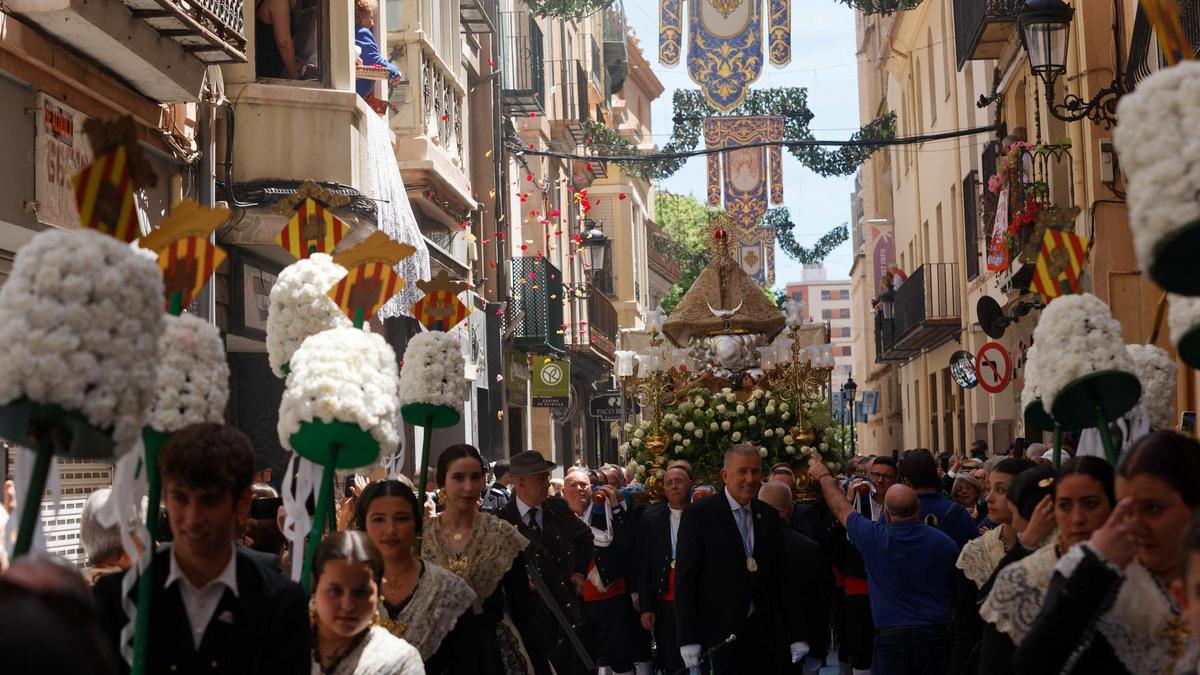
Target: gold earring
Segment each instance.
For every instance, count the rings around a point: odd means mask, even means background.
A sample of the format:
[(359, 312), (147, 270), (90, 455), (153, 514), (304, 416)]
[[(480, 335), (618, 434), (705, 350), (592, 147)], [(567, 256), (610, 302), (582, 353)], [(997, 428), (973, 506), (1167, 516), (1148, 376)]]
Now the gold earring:
[(314, 627), (318, 624), (318, 618), (317, 611), (315, 605), (315, 599), (314, 601), (310, 601), (309, 606), (308, 614), (309, 614), (310, 625)]

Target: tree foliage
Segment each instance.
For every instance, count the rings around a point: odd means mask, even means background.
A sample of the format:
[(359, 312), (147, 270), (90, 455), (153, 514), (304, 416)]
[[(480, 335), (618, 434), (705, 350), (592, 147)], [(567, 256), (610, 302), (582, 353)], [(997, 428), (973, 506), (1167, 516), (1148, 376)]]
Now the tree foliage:
[(678, 263), (681, 273), (681, 280), (670, 288), (661, 301), (662, 308), (668, 313), (672, 311), (703, 269), (709, 260), (708, 240), (709, 235), (708, 226), (709, 217), (715, 210), (691, 196), (659, 192), (655, 201), (655, 218), (664, 235), (652, 243), (659, 252), (670, 257)]

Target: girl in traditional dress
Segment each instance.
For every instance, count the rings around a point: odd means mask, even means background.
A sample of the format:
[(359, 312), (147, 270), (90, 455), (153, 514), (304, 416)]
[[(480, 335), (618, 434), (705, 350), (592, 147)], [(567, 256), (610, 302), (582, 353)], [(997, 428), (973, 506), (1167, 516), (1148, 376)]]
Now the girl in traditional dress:
[(414, 647), (374, 623), (376, 619), (379, 588), (384, 572), (384, 564), (381, 555), (364, 533), (352, 531), (330, 533), (324, 538), (316, 551), (312, 568), (314, 592), (310, 611), (313, 619), (313, 675), (417, 675), (425, 672), (419, 654)]
[(480, 496), (485, 485), (484, 463), (477, 449), (469, 445), (454, 445), (444, 450), (437, 462), (437, 484), (444, 496), (445, 510), (429, 522), (422, 540), (421, 558), (446, 567), (467, 582), (477, 595), (468, 613), (471, 650), (458, 650), (446, 672), (508, 675), (530, 673), (532, 668), (513, 623), (506, 614), (528, 613), (538, 599), (532, 595), (526, 574), (523, 551), (529, 543), (512, 525), (479, 509)]
[(1112, 468), (1103, 458), (1081, 457), (1065, 462), (1055, 475), (1042, 467), (1021, 473), (1016, 488), (1031, 480), (1037, 480), (1039, 486), (1051, 488), (1057, 536), (1031, 554), (1003, 568), (997, 573), (992, 587), (980, 609), (983, 624), (979, 675), (1026, 672), (1013, 667), (1013, 652), (1026, 639), (1046, 595), (1054, 569), (1061, 556), (1088, 539), (1109, 517), (1114, 505)]
[(381, 552), (385, 567), (382, 585), (380, 614), (382, 625), (397, 637), (403, 638), (418, 650), (428, 673), (443, 673), (458, 650), (471, 648), (466, 622), (459, 621), (475, 599), (475, 592), (458, 576), (435, 564), (418, 560), (413, 554), (415, 542), (422, 529), (416, 495), (408, 485), (396, 480), (385, 480), (370, 484), (362, 492), (356, 512), (356, 526), (366, 534)]
[(1015, 656), (1015, 671), (1035, 675), (1046, 673), (1110, 674), (1159, 673), (1171, 675), (1194, 667), (1198, 648), (1168, 587), (1180, 574), (1180, 539), (1200, 501), (1200, 442), (1176, 432), (1154, 432), (1140, 439), (1119, 463), (1115, 491), (1120, 500), (1108, 521), (1077, 548), (1065, 553), (1053, 571), (1053, 579), (1040, 612)]

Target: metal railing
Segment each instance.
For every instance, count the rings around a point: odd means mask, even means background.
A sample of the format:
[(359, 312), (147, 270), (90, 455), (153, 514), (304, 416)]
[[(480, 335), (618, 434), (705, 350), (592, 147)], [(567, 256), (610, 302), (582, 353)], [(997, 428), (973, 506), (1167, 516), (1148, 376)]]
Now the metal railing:
[(592, 83), (597, 92), (604, 92), (604, 63), (600, 48), (595, 35), (589, 35), (588, 40), (590, 47), (590, 64), (589, 71)]
[(953, 0), (956, 46), (957, 66), (960, 71), (967, 60), (978, 58), (997, 58), (999, 54), (976, 55), (976, 50), (985, 39), (985, 35), (992, 24), (1009, 24), (1015, 31), (1016, 19), (1024, 4), (1024, 0)]
[(511, 308), (506, 314), (506, 330), (511, 331), (516, 348), (529, 353), (550, 353), (562, 354), (565, 350), (565, 341), (563, 328), (563, 288), (561, 271), (544, 257), (526, 256), (512, 258), (511, 263), (512, 295)]
[(920, 266), (895, 293), (894, 333), (897, 348), (929, 348), (949, 338), (961, 325), (961, 294), (956, 263), (933, 263)]
[(565, 123), (568, 133), (575, 144), (581, 144), (584, 139), (582, 123), (589, 118), (587, 83), (587, 75), (582, 63), (577, 59), (561, 59), (546, 62), (548, 99), (547, 116), (551, 122)]
[(244, 25), (244, 0), (159, 0), (148, 4), (145, 8), (133, 8), (133, 17), (147, 20), (161, 35), (179, 41), (187, 51), (194, 53), (201, 60), (210, 63), (246, 63), (246, 43)]
[(500, 30), (501, 39), (502, 97), (504, 105), (513, 113), (544, 113), (545, 77), (543, 35), (534, 17), (526, 11), (501, 12)]
[(616, 309), (608, 298), (603, 293), (593, 290), (586, 301), (587, 311), (587, 344), (598, 353), (610, 360), (614, 358), (617, 338), (619, 334), (619, 321)]

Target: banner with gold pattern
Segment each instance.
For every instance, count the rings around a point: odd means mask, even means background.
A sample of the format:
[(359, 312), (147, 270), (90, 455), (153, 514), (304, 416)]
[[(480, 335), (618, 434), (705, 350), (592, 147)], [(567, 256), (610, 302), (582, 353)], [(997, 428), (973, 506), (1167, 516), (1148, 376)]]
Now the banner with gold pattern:
[(1042, 296), (1046, 303), (1061, 295), (1082, 293), (1080, 282), (1085, 255), (1088, 247), (1087, 238), (1047, 227), (1044, 234), (1041, 248), (1036, 263), (1036, 271), (1029, 288)]
[(347, 251), (334, 256), (334, 262), (348, 269), (348, 273), (327, 293), (349, 318), (359, 327), (376, 313), (382, 305), (396, 294), (406, 283), (392, 267), (415, 252), (415, 248), (409, 245), (396, 242), (382, 232), (377, 231), (361, 243)]

